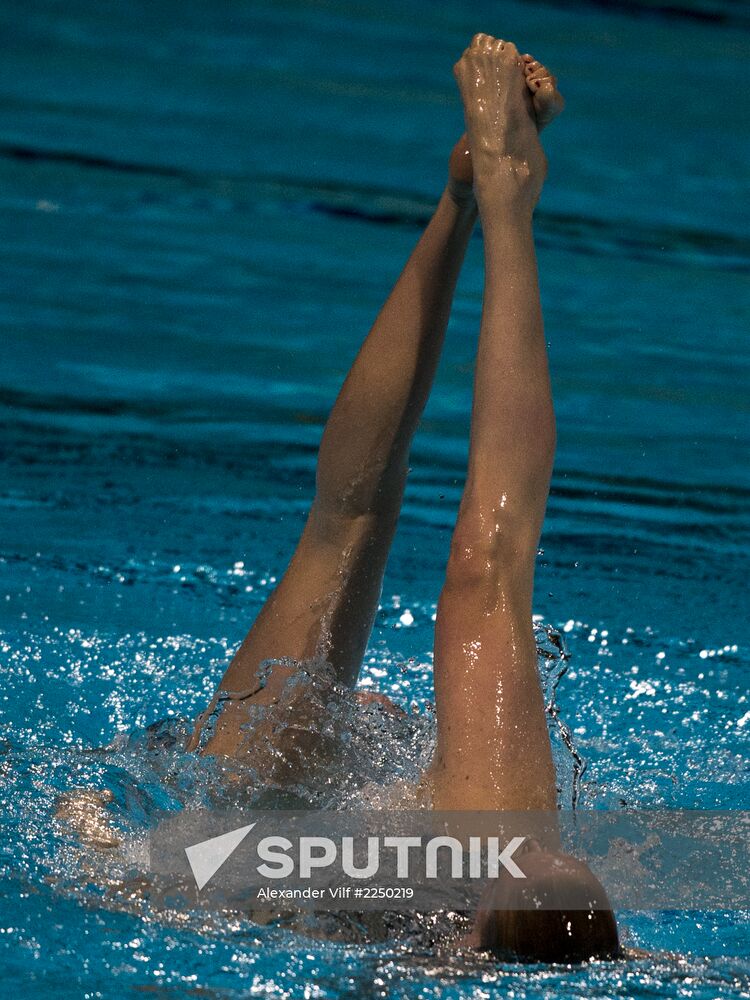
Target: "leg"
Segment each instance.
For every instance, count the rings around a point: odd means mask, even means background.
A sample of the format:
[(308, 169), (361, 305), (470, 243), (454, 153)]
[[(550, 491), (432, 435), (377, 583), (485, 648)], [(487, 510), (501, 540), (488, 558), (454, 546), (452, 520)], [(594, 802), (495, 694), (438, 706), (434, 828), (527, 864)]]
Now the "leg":
[[(477, 196), (485, 240), (485, 288), (476, 371), (468, 474), (438, 613), (435, 654), (438, 748), (432, 773), (433, 805), (440, 809), (489, 810), (556, 810), (554, 771), (537, 669), (531, 615), (536, 548), (544, 515), (555, 446), (555, 431), (531, 226), (533, 209), (543, 184), (546, 163), (537, 138), (533, 110), (515, 46), (479, 35), (455, 68), (466, 114)], [(585, 864), (561, 852), (555, 824), (541, 842), (528, 841), (522, 860), (523, 882), (510, 877), (489, 880), (468, 944), (491, 950), (502, 960), (575, 961), (619, 955), (617, 927), (604, 888)]]
[(227, 707), (207, 748), (211, 752), (233, 754), (241, 743), (242, 698), (257, 693), (257, 701), (272, 700), (294, 668), (277, 664), (261, 692), (256, 670), (265, 659), (288, 658), (297, 661), (321, 654), (328, 659), (342, 683), (354, 685), (377, 608), (385, 564), (398, 516), (405, 482), (410, 444), (433, 380), (444, 337), (456, 281), (477, 214), (459, 143), (452, 159), (452, 176), (435, 212), (357, 356), (327, 422), (318, 457), (316, 495), (298, 546), (280, 583), (269, 598), (227, 670), (220, 688), (243, 693)]
[(463, 97), (485, 248), (485, 288), (475, 378), (468, 474), (454, 535), (436, 624), (434, 673), (439, 742), (431, 775), (434, 808), (477, 809), (555, 809), (555, 781), (532, 628), (532, 602), (535, 556), (546, 504), (555, 446), (555, 431), (532, 232), (532, 215), (547, 166), (537, 136), (530, 93), (538, 78), (524, 80), (523, 61), (513, 45), (478, 36), (455, 68)]

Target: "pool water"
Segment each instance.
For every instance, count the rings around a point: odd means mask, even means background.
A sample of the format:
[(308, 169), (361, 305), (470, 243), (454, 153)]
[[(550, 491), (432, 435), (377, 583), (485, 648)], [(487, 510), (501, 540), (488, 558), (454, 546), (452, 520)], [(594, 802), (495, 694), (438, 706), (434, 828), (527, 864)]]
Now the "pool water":
[[(174, 807), (203, 792), (202, 764), (181, 759), (185, 780), (175, 792), (144, 745), (144, 727), (163, 717), (186, 718), (203, 708), (228, 659), (287, 562), (312, 496), (316, 445), (339, 384), (442, 188), (447, 153), (462, 126), (450, 67), (476, 29), (512, 38), (553, 67), (569, 105), (545, 140), (551, 166), (536, 225), (558, 424), (558, 455), (538, 571), (535, 612), (564, 636), (570, 657), (557, 702), (587, 767), (580, 781), (580, 807), (747, 808), (750, 721), (747, 581), (750, 244), (738, 210), (747, 199), (748, 107), (741, 94), (750, 23), (740, 3), (570, 4), (380, 2), (107, 3), (43, 0), (31, 7), (10, 1), (0, 11), (7, 47), (0, 71), (1, 374), (0, 585), (2, 871), (0, 942), (5, 981), (30, 996), (202, 995), (220, 997), (749, 997), (748, 913), (624, 914), (624, 936), (657, 957), (578, 969), (504, 967), (389, 942), (324, 941), (244, 921), (154, 911), (143, 899), (126, 906), (106, 889), (128, 873), (128, 856), (83, 859), (50, 819), (58, 794), (87, 782), (110, 791), (119, 821), (143, 827), (153, 806)], [(362, 678), (415, 713), (402, 738), (416, 761), (430, 735), (432, 621), (465, 470), (473, 358), (481, 304), (481, 240), (476, 238), (461, 278), (441, 369), (417, 439), (402, 517)], [(119, 736), (117, 752), (88, 754)]]

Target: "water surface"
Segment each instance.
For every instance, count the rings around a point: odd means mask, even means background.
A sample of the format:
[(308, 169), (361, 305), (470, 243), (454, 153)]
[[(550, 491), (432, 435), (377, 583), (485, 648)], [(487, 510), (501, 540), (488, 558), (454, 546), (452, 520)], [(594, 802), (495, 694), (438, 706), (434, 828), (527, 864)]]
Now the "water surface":
[[(113, 793), (117, 812), (135, 824), (172, 794), (138, 747), (105, 759), (82, 752), (167, 716), (188, 717), (203, 707), (231, 653), (287, 562), (311, 499), (319, 434), (342, 378), (439, 194), (461, 116), (449, 68), (476, 29), (513, 38), (554, 68), (569, 104), (547, 135), (550, 175), (538, 212), (537, 239), (558, 422), (559, 449), (539, 568), (535, 611), (565, 636), (571, 656), (557, 699), (588, 766), (581, 783), (581, 806), (747, 806), (748, 704), (748, 291), (750, 243), (738, 209), (747, 199), (748, 108), (740, 93), (750, 42), (743, 5), (559, 5), (361, 2), (122, 4), (45, 0), (31, 7), (9, 1), (0, 12), (7, 47), (0, 72), (1, 359), (0, 574), (4, 834), (0, 948), (9, 978), (29, 995), (67, 997), (196, 992), (214, 996), (325, 997), (738, 997), (750, 995), (746, 914), (624, 916), (630, 943), (688, 956), (574, 971), (501, 969), (383, 944), (321, 943), (287, 931), (234, 922), (169, 921), (143, 907), (120, 910), (79, 873), (48, 818), (58, 792), (90, 780)], [(441, 369), (415, 447), (403, 514), (362, 679), (423, 714), (431, 696), (432, 619), (464, 475), (473, 361), (481, 304), (481, 241), (475, 239), (461, 278)]]

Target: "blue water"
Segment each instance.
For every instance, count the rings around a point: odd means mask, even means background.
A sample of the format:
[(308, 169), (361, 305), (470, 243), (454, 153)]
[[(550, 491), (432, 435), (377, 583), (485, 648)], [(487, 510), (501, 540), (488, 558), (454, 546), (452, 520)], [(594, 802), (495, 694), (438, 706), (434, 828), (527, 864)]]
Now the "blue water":
[[(312, 496), (316, 445), (339, 383), (438, 195), (460, 119), (450, 66), (476, 29), (512, 38), (555, 68), (569, 108), (545, 139), (551, 170), (538, 213), (537, 238), (559, 432), (558, 456), (540, 560), (535, 611), (564, 634), (572, 658), (557, 699), (586, 764), (580, 806), (748, 807), (748, 582), (749, 242), (739, 209), (747, 202), (750, 112), (741, 87), (750, 44), (743, 4), (589, 4), (300, 2), (116, 3), (42, 0), (1, 5), (0, 29), (10, 41), (0, 65), (1, 352), (0, 585), (2, 870), (0, 947), (6, 982), (35, 997), (206, 995), (214, 997), (750, 997), (747, 913), (622, 915), (627, 942), (659, 953), (656, 958), (573, 970), (502, 968), (386, 943), (322, 942), (288, 930), (164, 913), (107, 896), (128, 860), (101, 860), (98, 880), (49, 820), (59, 792), (92, 782), (114, 795), (113, 811), (135, 826), (174, 793), (137, 744), (108, 756), (83, 753), (164, 717), (197, 713), (289, 556)], [(432, 620), (464, 472), (473, 361), (481, 302), (481, 241), (473, 240), (458, 291), (443, 362), (414, 450), (406, 501), (362, 678), (423, 715), (430, 698)], [(181, 762), (194, 783), (200, 789), (200, 765)]]

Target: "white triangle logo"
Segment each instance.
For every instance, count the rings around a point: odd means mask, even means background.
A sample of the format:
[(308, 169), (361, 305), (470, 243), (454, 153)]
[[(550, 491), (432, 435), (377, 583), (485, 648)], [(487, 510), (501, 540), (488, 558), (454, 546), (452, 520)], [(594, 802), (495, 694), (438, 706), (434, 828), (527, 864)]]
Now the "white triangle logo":
[(232, 854), (256, 824), (252, 823), (216, 837), (185, 848), (189, 863), (199, 890), (203, 888), (211, 878)]

